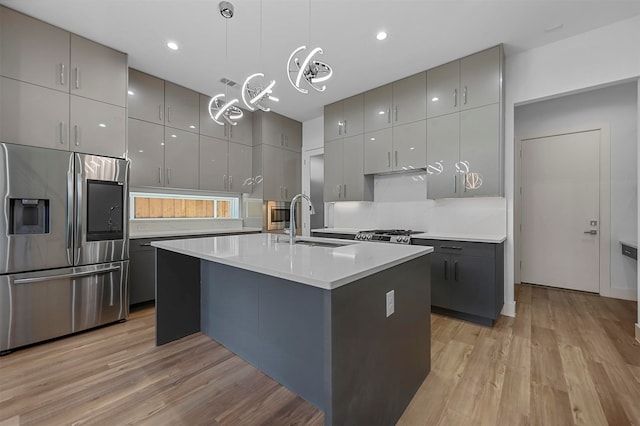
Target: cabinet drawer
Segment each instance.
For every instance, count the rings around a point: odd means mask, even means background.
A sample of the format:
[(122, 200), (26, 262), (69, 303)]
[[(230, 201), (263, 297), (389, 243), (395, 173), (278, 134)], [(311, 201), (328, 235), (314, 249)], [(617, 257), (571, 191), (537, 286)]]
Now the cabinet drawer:
[(414, 245), (433, 246), (436, 253), (461, 254), (471, 256), (495, 257), (495, 244), (489, 243), (482, 243), (462, 241), (438, 240), (414, 239), (413, 241)]

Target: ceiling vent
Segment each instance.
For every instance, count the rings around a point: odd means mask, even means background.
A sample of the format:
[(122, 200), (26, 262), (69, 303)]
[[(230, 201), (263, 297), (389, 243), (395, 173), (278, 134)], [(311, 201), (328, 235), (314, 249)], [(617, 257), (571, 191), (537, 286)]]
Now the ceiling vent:
[(229, 87), (233, 87), (237, 85), (237, 82), (234, 81), (226, 78), (221, 78), (219, 81), (223, 84), (229, 86)]

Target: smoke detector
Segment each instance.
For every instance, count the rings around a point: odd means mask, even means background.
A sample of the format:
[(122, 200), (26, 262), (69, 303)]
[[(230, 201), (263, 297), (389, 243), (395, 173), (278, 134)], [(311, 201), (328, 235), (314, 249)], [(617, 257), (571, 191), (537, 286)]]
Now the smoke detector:
[(223, 1), (219, 3), (219, 7), (220, 13), (225, 19), (229, 19), (233, 17), (234, 11), (234, 7), (232, 3), (225, 1)]

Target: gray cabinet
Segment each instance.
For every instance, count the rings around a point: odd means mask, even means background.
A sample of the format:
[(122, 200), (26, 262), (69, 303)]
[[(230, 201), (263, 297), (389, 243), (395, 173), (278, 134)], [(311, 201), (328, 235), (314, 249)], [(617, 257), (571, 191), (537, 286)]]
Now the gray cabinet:
[(324, 202), (343, 201), (373, 201), (373, 176), (364, 176), (364, 160), (363, 153), (364, 135), (358, 135), (325, 143), (324, 158)]
[(252, 113), (243, 109), (243, 117), (235, 123), (234, 127), (226, 123), (222, 125), (217, 124), (211, 117), (209, 113), (209, 103), (212, 98), (206, 95), (200, 94), (200, 105), (199, 109), (200, 119), (200, 134), (220, 139), (224, 139), (232, 142), (244, 144), (249, 146), (253, 145), (253, 124)]
[(164, 187), (192, 189), (198, 188), (199, 182), (199, 136), (193, 133), (176, 129), (165, 127), (164, 162), (166, 173), (165, 171)]
[(364, 93), (364, 131), (368, 133), (390, 127), (392, 126), (392, 106), (393, 100), (391, 83)]
[(393, 113), (392, 122), (394, 126), (401, 125), (426, 119), (426, 72), (422, 72), (397, 81), (392, 84), (393, 102)]
[(439, 313), (486, 325), (492, 325), (499, 316), (503, 306), (504, 296), (503, 263), (503, 244), (437, 240), (413, 239), (415, 245), (434, 246), (434, 251), (431, 255), (431, 284), (432, 288), (431, 301), (433, 312)]
[(416, 122), (400, 125), (366, 134), (364, 142), (364, 174), (371, 174), (395, 171), (408, 171), (426, 168), (426, 119)]
[(456, 166), (459, 160), (459, 132), (459, 113), (454, 113), (433, 118), (427, 120), (427, 157), (428, 161), (427, 172), (427, 197), (431, 199), (450, 198), (458, 196), (458, 173), (456, 170)]
[(499, 45), (427, 71), (427, 117), (429, 118), (500, 102), (501, 98), (502, 74), (502, 46)]
[(125, 144), (126, 136), (125, 130), (126, 126), (125, 108), (77, 96), (71, 96), (70, 109), (71, 125), (70, 129), (71, 147), (73, 151), (116, 157), (124, 157), (126, 150)]
[(155, 77), (150, 75), (133, 69), (129, 69), (128, 102), (128, 117), (142, 120), (157, 124), (164, 124), (164, 80)]
[(25, 144), (47, 148), (69, 150), (69, 94), (4, 77), (0, 77), (0, 141), (17, 144)]
[(266, 144), (279, 147), (298, 152), (301, 152), (302, 146), (302, 125), (301, 123), (273, 112), (257, 111), (253, 113), (253, 144)]
[(128, 150), (128, 156), (131, 161), (130, 174), (130, 182), (131, 186), (141, 186), (160, 187), (164, 186), (164, 126), (130, 118), (128, 120), (128, 139), (129, 143)]
[(237, 192), (250, 193), (252, 189), (252, 148), (243, 144), (239, 144), (216, 138), (200, 135), (200, 153), (199, 157), (200, 165), (200, 189)]
[(334, 103), (324, 107), (324, 141), (331, 141), (354, 135), (362, 134), (364, 130), (364, 95), (360, 94)]
[(173, 128), (195, 133), (199, 133), (199, 126), (200, 116), (199, 112), (200, 98), (199, 94), (196, 92), (165, 80), (165, 125)]
[(272, 146), (266, 144), (262, 144), (256, 149), (259, 153), (261, 164), (259, 167), (260, 171), (254, 170), (254, 176), (261, 176), (262, 197), (264, 200), (275, 201), (290, 201), (293, 196), (301, 192), (301, 157), (300, 153)]

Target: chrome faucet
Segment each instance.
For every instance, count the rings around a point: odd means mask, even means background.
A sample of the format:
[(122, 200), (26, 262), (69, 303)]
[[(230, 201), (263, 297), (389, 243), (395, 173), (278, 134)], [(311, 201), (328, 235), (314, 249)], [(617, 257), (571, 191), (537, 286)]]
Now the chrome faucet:
[(310, 214), (315, 214), (315, 210), (312, 204), (310, 198), (306, 195), (301, 193), (294, 196), (291, 201), (290, 206), (290, 243), (291, 245), (295, 244), (296, 231), (295, 216), (295, 207), (296, 203), (299, 198), (304, 198), (309, 202), (310, 206)]

